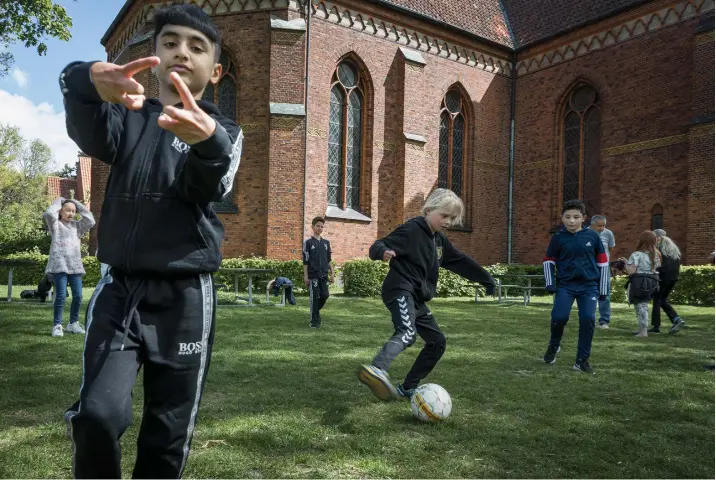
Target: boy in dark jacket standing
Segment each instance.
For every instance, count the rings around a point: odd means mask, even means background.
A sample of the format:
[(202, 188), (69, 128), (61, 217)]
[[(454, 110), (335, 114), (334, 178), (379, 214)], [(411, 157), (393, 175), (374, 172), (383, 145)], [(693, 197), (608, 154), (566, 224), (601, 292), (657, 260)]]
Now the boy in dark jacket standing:
[[(211, 206), (230, 190), (239, 164), (243, 135), (233, 120), (223, 117), (215, 105), (199, 100), (207, 84), (217, 82), (221, 74), (219, 32), (208, 16), (196, 6), (180, 5), (161, 10), (154, 15), (156, 56), (136, 60), (123, 66), (102, 62), (69, 64), (59, 78), (65, 101), (68, 133), (84, 152), (112, 166), (100, 217), (98, 259), (110, 267), (95, 290), (88, 307), (80, 402), (67, 413), (73, 445), (73, 473), (76, 478), (121, 478), (120, 438), (132, 420), (131, 393), (138, 370), (144, 368), (144, 412), (137, 444), (137, 458), (132, 476), (136, 478), (180, 478), (186, 463), (213, 344), (215, 297), (212, 275), (220, 266), (224, 229)], [(132, 78), (137, 72), (150, 67), (159, 81), (159, 99), (145, 98), (143, 87)]]
[(583, 226), (585, 207), (580, 200), (571, 200), (564, 203), (562, 215), (563, 227), (552, 237), (543, 263), (546, 289), (550, 293), (555, 295), (551, 318), (551, 338), (543, 360), (547, 363), (554, 364), (559, 351), (564, 328), (569, 319), (571, 309), (576, 298), (578, 306), (579, 322), (579, 336), (576, 361), (572, 370), (588, 373), (594, 373), (588, 362), (595, 325), (597, 300), (605, 300), (608, 293), (609, 263), (602, 241), (595, 231)]
[(322, 233), (325, 227), (325, 218), (316, 216), (312, 221), (313, 235), (304, 241), (303, 250), (304, 281), (309, 289), (310, 328), (320, 328), (322, 322), (320, 312), (329, 297), (329, 283), (334, 283), (334, 274), (331, 257), (332, 253), (330, 243), (327, 239), (322, 238)]
[[(485, 285), (488, 296), (494, 293), (494, 280), (491, 275), (471, 258), (453, 246), (441, 230), (463, 223), (464, 206), (461, 199), (452, 191), (440, 188), (431, 193), (422, 209), (423, 216), (416, 217), (401, 225), (386, 237), (378, 240), (371, 247), (369, 253), (371, 259), (390, 261), (390, 269), (382, 285), (382, 298), (392, 317), (395, 332), (370, 365), (363, 365), (359, 371), (359, 380), (368, 386), (380, 400), (390, 401), (400, 397), (409, 399), (418, 385), (433, 369), (445, 351), (446, 340), (435, 319), (425, 303), (435, 296), (440, 266), (471, 280)], [(391, 364), (402, 351), (416, 342), (416, 332), (425, 341), (425, 345), (419, 354), (403, 383), (394, 387), (387, 373)]]

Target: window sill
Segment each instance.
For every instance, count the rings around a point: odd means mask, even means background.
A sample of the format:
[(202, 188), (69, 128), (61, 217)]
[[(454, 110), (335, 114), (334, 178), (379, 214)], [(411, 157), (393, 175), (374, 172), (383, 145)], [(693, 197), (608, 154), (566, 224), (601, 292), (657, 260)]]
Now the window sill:
[(213, 209), (216, 214), (236, 214), (240, 211), (236, 205), (230, 205), (214, 203), (213, 205)]
[(447, 229), (448, 231), (463, 232), (468, 233), (472, 233), (473, 231), (471, 227), (467, 226), (464, 226), (460, 227), (451, 227)]
[(328, 206), (325, 215), (326, 218), (341, 219), (346, 220), (350, 220), (368, 223), (372, 222), (372, 219), (354, 210), (350, 209), (346, 209), (344, 210), (338, 207), (334, 206)]

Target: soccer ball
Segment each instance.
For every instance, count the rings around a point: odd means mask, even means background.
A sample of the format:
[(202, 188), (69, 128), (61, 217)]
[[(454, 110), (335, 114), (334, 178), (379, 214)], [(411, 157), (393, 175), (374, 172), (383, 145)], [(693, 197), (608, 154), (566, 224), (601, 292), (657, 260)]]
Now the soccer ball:
[(438, 422), (444, 420), (450, 415), (452, 408), (452, 401), (450, 396), (444, 388), (436, 384), (429, 383), (419, 386), (411, 398), (411, 408), (413, 416), (422, 421), (431, 422)]

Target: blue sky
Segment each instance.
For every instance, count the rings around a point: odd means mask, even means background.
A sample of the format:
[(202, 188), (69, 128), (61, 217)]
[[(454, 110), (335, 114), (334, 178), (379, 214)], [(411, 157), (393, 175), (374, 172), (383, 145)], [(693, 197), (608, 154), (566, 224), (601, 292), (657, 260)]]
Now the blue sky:
[(26, 48), (20, 44), (11, 45), (8, 49), (15, 56), (15, 63), (9, 75), (0, 79), (0, 123), (17, 125), (27, 139), (40, 138), (50, 145), (55, 155), (55, 165), (60, 166), (66, 163), (75, 163), (77, 146), (67, 137), (64, 124), (64, 109), (57, 79), (62, 69), (72, 61), (106, 60), (106, 55), (100, 40), (126, 0), (53, 0), (64, 7), (73, 20), (72, 39), (67, 42), (46, 38), (48, 49), (46, 56), (38, 56), (35, 48)]

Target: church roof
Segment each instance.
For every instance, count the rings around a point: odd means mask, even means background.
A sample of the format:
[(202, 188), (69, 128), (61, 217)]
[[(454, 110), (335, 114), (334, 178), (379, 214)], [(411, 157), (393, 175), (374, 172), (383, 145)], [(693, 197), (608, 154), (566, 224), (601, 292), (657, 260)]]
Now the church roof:
[[(623, 11), (649, 2), (654, 0), (367, 0), (373, 3), (455, 29), (510, 49), (518, 50), (562, 34), (572, 30), (617, 14)], [(101, 42), (104, 46), (131, 6), (138, 0), (127, 0), (103, 37)]]

